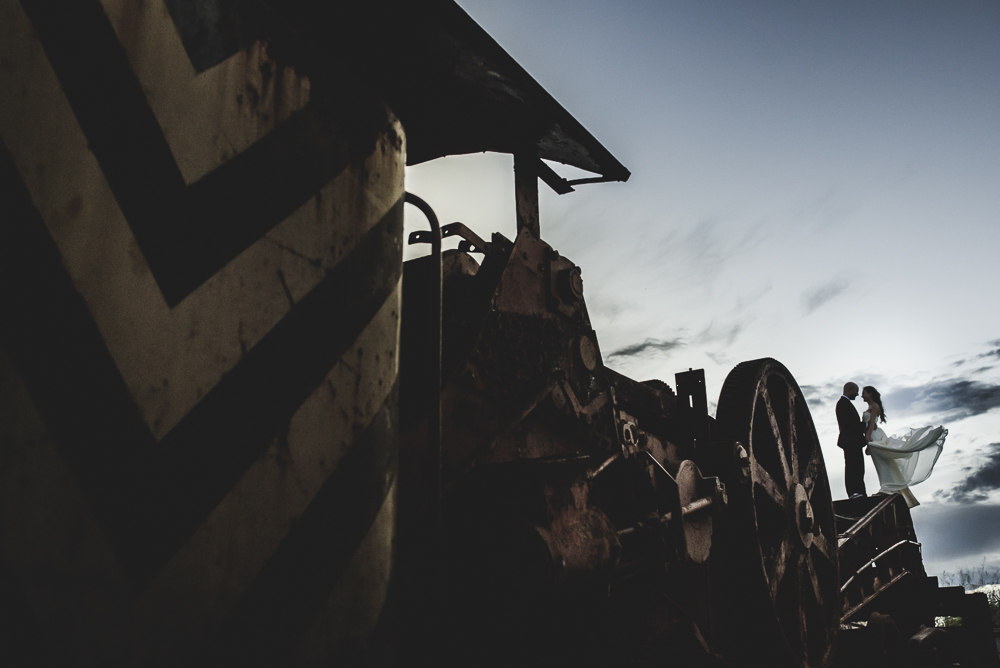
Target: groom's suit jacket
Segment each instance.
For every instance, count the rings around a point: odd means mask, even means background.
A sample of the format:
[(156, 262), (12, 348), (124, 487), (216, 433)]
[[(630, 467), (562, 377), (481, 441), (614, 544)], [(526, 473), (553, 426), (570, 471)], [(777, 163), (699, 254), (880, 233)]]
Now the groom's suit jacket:
[(836, 414), (840, 432), (837, 444), (839, 448), (852, 447), (862, 447), (866, 444), (863, 426), (859, 414), (851, 401), (842, 396), (836, 406)]

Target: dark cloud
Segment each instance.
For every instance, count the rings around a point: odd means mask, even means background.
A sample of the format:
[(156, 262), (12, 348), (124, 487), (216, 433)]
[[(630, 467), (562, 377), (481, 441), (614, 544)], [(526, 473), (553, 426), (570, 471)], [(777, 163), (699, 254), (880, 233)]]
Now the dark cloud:
[[(608, 354), (607, 358), (624, 358), (666, 353), (686, 345), (698, 345), (717, 344), (721, 343), (723, 348), (730, 346), (745, 329), (750, 319), (745, 319), (741, 322), (729, 323), (720, 325), (713, 321), (705, 328), (693, 335), (683, 328), (675, 330), (671, 333), (679, 335), (672, 338), (646, 338), (643, 342), (627, 345)], [(725, 358), (720, 351), (713, 351), (706, 354), (718, 364), (725, 364)]]
[[(842, 379), (830, 380), (817, 384), (800, 384), (800, 388), (810, 406), (815, 407), (835, 404), (842, 394), (844, 386), (847, 382), (855, 382), (859, 388), (870, 385), (877, 387), (886, 383), (886, 379), (878, 375), (863, 376), (859, 374), (843, 374)], [(887, 395), (883, 395), (884, 400)]]
[(842, 390), (842, 384), (828, 383), (820, 386), (814, 385), (800, 385), (800, 388), (809, 406), (814, 409), (822, 407), (830, 401), (832, 397), (839, 397), (839, 394)]
[(973, 503), (987, 500), (990, 492), (1000, 489), (1000, 443), (992, 443), (986, 447), (986, 461), (976, 469), (972, 467), (964, 467), (962, 471), (973, 471), (969, 476), (952, 490), (939, 490), (935, 495), (962, 503)]
[(883, 403), (886, 407), (886, 414), (890, 416), (894, 408), (898, 413), (909, 414), (918, 412), (946, 414), (949, 419), (957, 420), (985, 413), (1000, 406), (1000, 386), (983, 382), (959, 379), (952, 379), (944, 381), (929, 383), (922, 386), (898, 388), (883, 396)]
[[(997, 339), (987, 342), (987, 345), (992, 346), (993, 350), (982, 353), (968, 359), (962, 359), (952, 363), (952, 366), (960, 366), (973, 361), (986, 358), (991, 358), (1000, 359), (1000, 339)], [(983, 367), (977, 371), (982, 371), (993, 367)]]
[(925, 561), (956, 561), (967, 560), (971, 563), (978, 563), (984, 553), (1000, 553), (1000, 505), (986, 504), (965, 505), (932, 503), (926, 503), (911, 510), (918, 541), (922, 542), (922, 553)]
[(629, 345), (612, 352), (607, 356), (609, 359), (615, 357), (631, 357), (668, 352), (684, 345), (684, 341), (679, 338), (663, 340), (659, 339), (648, 338), (641, 343)]
[(849, 287), (850, 282), (842, 278), (838, 278), (806, 291), (802, 296), (803, 303), (807, 313), (811, 313), (839, 295)]

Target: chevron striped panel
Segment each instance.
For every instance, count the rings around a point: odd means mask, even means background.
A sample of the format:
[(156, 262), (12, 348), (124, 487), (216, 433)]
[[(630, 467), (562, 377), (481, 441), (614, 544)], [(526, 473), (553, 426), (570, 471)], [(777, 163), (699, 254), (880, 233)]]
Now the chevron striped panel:
[(0, 0), (0, 616), (0, 665), (325, 665), (338, 658), (359, 661), (385, 657), (395, 511), (397, 391), (404, 150), (403, 130), (387, 108), (329, 77), (317, 82), (271, 57), (267, 36), (245, 37), (235, 3), (192, 0)]

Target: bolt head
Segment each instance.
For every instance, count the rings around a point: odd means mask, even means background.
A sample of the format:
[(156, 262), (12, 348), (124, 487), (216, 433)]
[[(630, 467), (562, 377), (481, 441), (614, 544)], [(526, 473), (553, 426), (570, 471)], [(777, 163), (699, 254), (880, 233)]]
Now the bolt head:
[(593, 341), (588, 335), (584, 334), (579, 339), (577, 345), (577, 350), (580, 360), (585, 368), (589, 371), (594, 371), (597, 366), (598, 358), (598, 353), (595, 345)]
[(792, 485), (790, 503), (793, 504), (792, 511), (794, 514), (799, 536), (805, 548), (809, 548), (812, 542), (816, 526), (814, 512), (805, 489), (801, 484), (796, 483)]
[(573, 267), (559, 272), (557, 276), (557, 280), (560, 296), (567, 301), (574, 301), (582, 299), (583, 295), (583, 286), (581, 270), (577, 267)]
[(750, 461), (749, 456), (746, 450), (741, 444), (737, 443), (736, 445), (735, 452), (738, 468), (738, 476), (741, 482), (748, 482), (750, 479)]

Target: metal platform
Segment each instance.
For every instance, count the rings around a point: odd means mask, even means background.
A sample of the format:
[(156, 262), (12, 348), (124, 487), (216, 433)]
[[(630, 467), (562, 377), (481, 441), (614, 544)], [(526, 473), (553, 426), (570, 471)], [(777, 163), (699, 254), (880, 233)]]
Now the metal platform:
[[(995, 644), (989, 605), (985, 594), (969, 594), (961, 587), (939, 587), (937, 577), (928, 577), (923, 566), (921, 551), (907, 503), (900, 494), (833, 501), (837, 526), (842, 606), (841, 631), (838, 640), (837, 666), (872, 666), (893, 665), (906, 666), (949, 665), (995, 667), (1000, 665)], [(945, 629), (936, 627), (935, 620), (942, 617), (954, 618), (959, 624)]]

